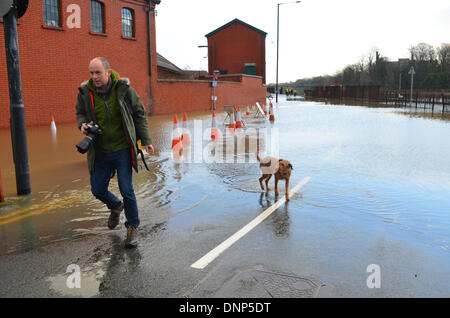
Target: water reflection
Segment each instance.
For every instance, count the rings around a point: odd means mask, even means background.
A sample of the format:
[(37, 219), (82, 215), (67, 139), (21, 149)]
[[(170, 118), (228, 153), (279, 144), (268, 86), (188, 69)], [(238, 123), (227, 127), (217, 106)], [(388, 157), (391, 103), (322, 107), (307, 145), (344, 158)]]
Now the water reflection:
[(435, 111), (427, 109), (425, 109), (420, 110), (414, 108), (412, 109), (405, 109), (402, 111), (395, 111), (395, 113), (399, 114), (406, 115), (412, 118), (420, 118), (434, 120), (440, 120), (450, 122), (450, 112)]
[[(98, 291), (100, 297), (126, 297), (129, 295), (118, 295), (122, 289), (120, 277), (123, 271), (129, 273), (127, 276), (127, 280), (134, 277), (133, 273), (139, 273), (138, 269), (142, 260), (142, 256), (139, 247), (131, 249), (125, 249), (123, 246), (123, 238), (117, 235), (111, 235), (111, 251), (106, 267), (105, 272), (100, 281)], [(138, 281), (133, 280), (127, 283), (129, 286), (136, 290), (141, 290), (144, 286), (140, 286)]]
[[(0, 165), (2, 169), (2, 182), (5, 194), (9, 204), (0, 207), (0, 231), (2, 239), (0, 243), (0, 254), (9, 253), (18, 250), (28, 250), (40, 245), (63, 240), (70, 240), (86, 234), (106, 234), (106, 222), (109, 214), (107, 208), (92, 196), (90, 189), (89, 175), (87, 167), (86, 156), (79, 154), (76, 150), (75, 145), (82, 137), (81, 133), (76, 129), (76, 124), (57, 124), (57, 131), (52, 130), (48, 127), (27, 127), (32, 191), (31, 196), (15, 198), (15, 178), (10, 135), (10, 130), (0, 130), (0, 140), (3, 147), (0, 157)], [(150, 206), (156, 207), (160, 198), (164, 196), (164, 190), (167, 177), (173, 172), (165, 166), (169, 158), (156, 155), (146, 158), (151, 171), (143, 170), (143, 163), (139, 161), (142, 166), (140, 173), (133, 175), (133, 182), (136, 193), (139, 208), (145, 209), (149, 200)], [(164, 151), (166, 138), (151, 130), (154, 145), (158, 152)], [(110, 184), (110, 190), (115, 193), (119, 193), (117, 181), (114, 177)], [(159, 127), (170, 124), (163, 120), (152, 127)], [(157, 136), (164, 138), (160, 140)]]
[[(191, 147), (186, 146), (180, 163), (173, 162), (171, 151), (172, 116), (150, 117), (151, 135), (157, 154), (146, 158), (150, 171), (143, 170), (134, 176), (133, 182), (143, 225), (167, 221), (170, 217), (207, 213), (206, 208), (215, 199), (225, 211), (231, 205), (253, 209), (268, 207), (276, 199), (259, 191), (260, 168), (253, 158), (255, 151), (268, 154), (277, 149), (282, 157), (290, 160), (295, 168), (292, 178), (293, 185), (307, 175), (311, 175), (313, 181), (307, 185), (308, 196), (298, 193), (291, 197), (291, 201), (278, 209), (271, 218), (270, 225), (276, 235), (287, 238), (292, 231), (291, 224), (298, 209), (319, 209), (338, 224), (343, 216), (351, 216), (357, 227), (366, 217), (384, 223), (429, 237), (428, 243), (448, 249), (450, 222), (447, 213), (450, 209), (450, 141), (448, 137), (449, 114), (429, 113), (409, 109), (382, 107), (376, 108), (308, 103), (281, 102), (275, 113), (276, 119), (273, 124), (263, 119), (247, 119), (245, 133), (225, 131), (222, 122), (225, 115), (217, 114), (222, 137), (213, 143), (209, 136), (210, 113), (206, 112), (191, 115), (188, 126), (191, 130)], [(74, 124), (57, 125), (57, 138), (53, 140), (49, 127), (29, 127), (28, 132), (32, 190), (32, 196), (18, 200), (16, 204), (0, 208), (0, 218), (21, 209), (30, 209), (20, 213), (37, 212), (51, 205), (64, 204), (55, 209), (51, 209), (0, 227), (0, 253), (29, 248), (54, 241), (71, 239), (87, 234), (105, 234), (108, 209), (90, 194), (89, 176), (85, 157), (76, 152), (75, 145), (81, 137)], [(9, 132), (4, 130), (0, 132), (0, 139), (4, 148), (0, 156), (5, 194), (10, 197), (15, 196), (15, 181)], [(195, 136), (192, 124), (193, 120), (203, 120), (201, 133), (208, 137), (201, 140), (200, 153), (195, 148)], [(117, 179), (112, 179), (111, 191), (118, 193)], [(280, 132), (277, 138), (269, 135), (272, 127)], [(223, 202), (219, 193), (225, 193), (231, 201)], [(329, 152), (344, 143), (331, 157)], [(258, 128), (268, 128), (265, 137)], [(71, 198), (77, 199), (69, 205), (63, 205)], [(284, 193), (281, 183), (280, 196)], [(200, 162), (195, 161), (200, 154)]]
[(27, 251), (33, 249), (36, 243), (39, 239), (39, 237), (36, 231), (36, 225), (33, 219), (24, 219), (24, 221), (20, 223), (21, 227), (19, 243), (20, 241), (20, 250), (25, 251)]
[[(375, 109), (381, 109), (392, 110), (393, 113), (405, 115), (416, 118), (433, 119), (446, 121), (450, 121), (450, 109), (448, 105), (447, 105), (444, 110), (442, 106), (436, 105), (434, 108), (429, 105), (418, 105), (418, 107), (412, 106), (406, 106), (381, 104), (371, 103), (366, 102), (362, 103), (358, 101), (348, 101), (344, 104), (337, 104), (331, 100), (329, 101), (324, 101), (324, 105), (341, 106), (348, 106), (365, 107)], [(322, 103), (316, 103), (319, 105)]]
[[(265, 226), (272, 228), (274, 234), (278, 237), (289, 237), (291, 222), (289, 214), (289, 201), (286, 201), (283, 205), (274, 211), (268, 219)], [(272, 197), (269, 192), (261, 192), (259, 199), (259, 203), (261, 207), (265, 210), (269, 208), (273, 205), (278, 201), (279, 197), (277, 196)]]

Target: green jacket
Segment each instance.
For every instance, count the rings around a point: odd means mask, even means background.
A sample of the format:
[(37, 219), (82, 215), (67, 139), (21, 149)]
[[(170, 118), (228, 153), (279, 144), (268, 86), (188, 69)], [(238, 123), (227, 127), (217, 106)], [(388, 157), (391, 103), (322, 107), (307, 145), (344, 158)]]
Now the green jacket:
[[(127, 82), (119, 79), (115, 85), (115, 89), (117, 96), (117, 103), (126, 141), (130, 144), (130, 148), (132, 159), (132, 164), (137, 173), (138, 170), (137, 159), (137, 140), (141, 140), (143, 146), (152, 144), (149, 132), (146, 112), (144, 106), (135, 90), (129, 86)], [(97, 123), (93, 102), (95, 93), (90, 89), (88, 83), (83, 83), (79, 89), (76, 107), (76, 113), (79, 130), (82, 124), (92, 122)], [(95, 156), (95, 150), (92, 144), (87, 153), (88, 167), (91, 174), (93, 172)], [(127, 106), (127, 99), (129, 102)]]
[(110, 93), (106, 96), (97, 94), (92, 80), (88, 81), (87, 86), (92, 93), (93, 91), (95, 118), (96, 116), (96, 124), (99, 125), (103, 132), (102, 139), (100, 145), (100, 150), (104, 153), (110, 153), (119, 151), (130, 147), (126, 139), (123, 127), (116, 95), (116, 86), (119, 80), (119, 74), (111, 69), (111, 88)]

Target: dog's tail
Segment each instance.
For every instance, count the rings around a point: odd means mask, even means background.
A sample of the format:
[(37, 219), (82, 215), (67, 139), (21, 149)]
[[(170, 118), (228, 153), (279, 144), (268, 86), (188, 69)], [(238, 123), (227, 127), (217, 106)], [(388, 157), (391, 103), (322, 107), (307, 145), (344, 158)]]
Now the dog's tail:
[(260, 161), (260, 159), (258, 154), (256, 151), (256, 158), (259, 163)]

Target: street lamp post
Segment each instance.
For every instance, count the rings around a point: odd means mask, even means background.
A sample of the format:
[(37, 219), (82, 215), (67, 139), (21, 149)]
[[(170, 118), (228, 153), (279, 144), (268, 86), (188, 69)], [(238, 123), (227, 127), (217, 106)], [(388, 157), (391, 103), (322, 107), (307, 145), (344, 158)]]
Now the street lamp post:
[(413, 94), (413, 80), (415, 72), (414, 68), (415, 67), (411, 66), (410, 71), (407, 73), (411, 75), (411, 80), (410, 97), (410, 104), (412, 104)]
[(279, 55), (279, 9), (280, 5), (287, 4), (295, 3), (299, 3), (302, 1), (292, 1), (294, 2), (278, 3), (277, 6), (277, 53), (276, 72), (276, 103), (278, 103), (278, 73)]
[(399, 60), (398, 64), (399, 70), (399, 85), (398, 96), (400, 99), (401, 91), (401, 73), (402, 75), (401, 69), (401, 65)]

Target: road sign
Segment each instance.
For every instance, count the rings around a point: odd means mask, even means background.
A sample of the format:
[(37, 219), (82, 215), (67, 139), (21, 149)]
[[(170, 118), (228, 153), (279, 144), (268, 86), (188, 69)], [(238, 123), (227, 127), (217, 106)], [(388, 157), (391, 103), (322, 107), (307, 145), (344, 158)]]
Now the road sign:
[(264, 112), (258, 102), (256, 102), (256, 105), (257, 109), (255, 115), (255, 117), (258, 117), (258, 115), (262, 117), (266, 117), (265, 116)]
[(0, 3), (0, 17), (2, 17), (7, 14), (10, 10), (13, 4), (13, 0), (2, 0)]
[(414, 67), (412, 65), (408, 73), (409, 74), (414, 75), (415, 73)]
[(217, 81), (213, 81), (212, 83), (212, 87), (217, 87)]
[(213, 72), (213, 80), (216, 81), (217, 81), (219, 77), (220, 71), (216, 70)]

